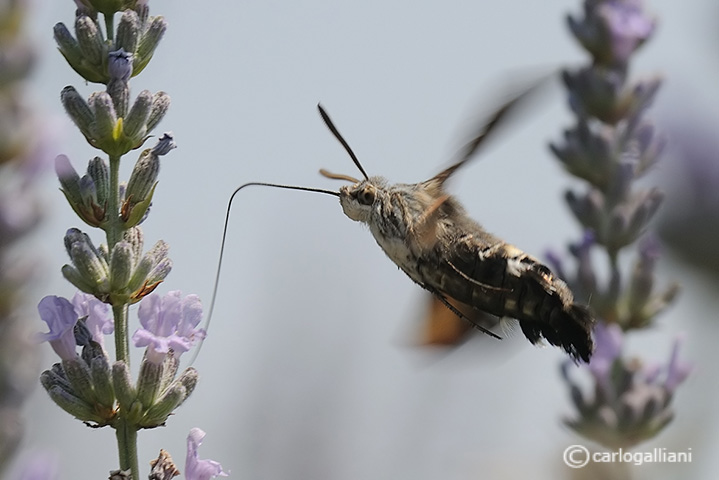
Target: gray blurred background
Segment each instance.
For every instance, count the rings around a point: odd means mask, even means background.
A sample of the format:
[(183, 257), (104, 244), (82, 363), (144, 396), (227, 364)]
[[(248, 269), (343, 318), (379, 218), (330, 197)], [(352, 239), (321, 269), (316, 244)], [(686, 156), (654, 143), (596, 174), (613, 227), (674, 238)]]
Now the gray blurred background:
[[(140, 433), (141, 467), (164, 447), (183, 469), (186, 434), (195, 425), (208, 432), (200, 456), (220, 461), (235, 479), (419, 480), (587, 478), (563, 465), (561, 452), (574, 442), (590, 445), (563, 426), (560, 418), (575, 413), (557, 368), (565, 357), (559, 349), (531, 347), (519, 333), (501, 342), (478, 337), (450, 354), (415, 347), (417, 330), (425, 305), (424, 293), (388, 260), (365, 229), (344, 217), (335, 199), (319, 195), (255, 188), (242, 191), (234, 205), (216, 312), (197, 366), (202, 378), (197, 390), (166, 427)], [(410, 1), (198, 2), (152, 0), (150, 14), (166, 16), (170, 28), (148, 69), (132, 82), (134, 94), (143, 89), (168, 91), (174, 103), (158, 130), (174, 132), (178, 148), (165, 158), (149, 221), (143, 224), (147, 244), (161, 238), (170, 243), (174, 270), (159, 292), (177, 289), (198, 294), (209, 307), (227, 198), (235, 187), (250, 180), (336, 188), (340, 185), (317, 175), (319, 167), (356, 176), (358, 172), (318, 117), (315, 104), (322, 102), (369, 172), (399, 182), (419, 182), (438, 172), (464, 140), (470, 120), (498, 106), (509, 85), (553, 68), (587, 61), (566, 30), (564, 16), (582, 12), (579, 0), (481, 2), (477, 1), (414, 2)], [(450, 187), (487, 229), (537, 256), (579, 238), (579, 230), (562, 201), (563, 190), (573, 184), (546, 148), (572, 122), (562, 90), (557, 88), (456, 177)], [(641, 449), (657, 447), (693, 451), (693, 464), (632, 467), (632, 478), (709, 478), (719, 472), (719, 417), (715, 408), (719, 394), (716, 367), (717, 312), (716, 279), (685, 266), (667, 250), (658, 267), (662, 284), (677, 281), (684, 285), (681, 298), (652, 331), (631, 334), (626, 351), (650, 361), (666, 362), (674, 336), (685, 332), (683, 357), (696, 365), (693, 375), (676, 393), (674, 424)], [(661, 22), (654, 38), (635, 56), (634, 75), (664, 74), (666, 82), (650, 115), (659, 123), (719, 111), (718, 14), (715, 0), (644, 2)], [(63, 478), (103, 478), (118, 463), (113, 430), (92, 431), (59, 410), (39, 388), (27, 407), (26, 448), (58, 451)], [(32, 28), (41, 57), (32, 88), (38, 106), (46, 111), (58, 153), (66, 153), (79, 171), (95, 153), (62, 113), (58, 92), (69, 83), (88, 96), (97, 87), (83, 85), (54, 48), (52, 26), (57, 22), (73, 23), (72, 1), (36, 2)], [(47, 175), (47, 220), (35, 238), (48, 267), (34, 297), (50, 294), (72, 297), (74, 289), (61, 279), (60, 266), (67, 261), (62, 241), (66, 228), (80, 226), (59, 192), (56, 178)], [(677, 168), (668, 155), (649, 181), (657, 183)], [(49, 347), (43, 346), (46, 367), (56, 360)], [(129, 154), (124, 169), (127, 177), (136, 157)]]

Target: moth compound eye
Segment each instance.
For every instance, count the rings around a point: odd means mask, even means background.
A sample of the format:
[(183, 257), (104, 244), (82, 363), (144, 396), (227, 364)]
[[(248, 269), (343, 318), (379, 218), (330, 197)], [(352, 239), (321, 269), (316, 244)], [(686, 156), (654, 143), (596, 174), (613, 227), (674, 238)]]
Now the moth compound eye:
[(357, 198), (360, 204), (367, 205), (373, 205), (375, 198), (375, 192), (373, 188), (365, 188), (357, 193)]

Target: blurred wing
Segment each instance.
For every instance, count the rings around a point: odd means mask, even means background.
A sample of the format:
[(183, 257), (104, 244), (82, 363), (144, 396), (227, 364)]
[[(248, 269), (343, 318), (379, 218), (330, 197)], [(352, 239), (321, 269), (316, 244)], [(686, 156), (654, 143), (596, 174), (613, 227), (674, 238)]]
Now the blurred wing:
[(465, 316), (469, 321), (460, 318), (451, 311), (434, 295), (426, 295), (427, 301), (426, 313), (419, 328), (419, 345), (424, 346), (445, 346), (454, 347), (460, 345), (470, 338), (475, 330), (471, 324), (476, 324), (491, 330), (500, 322), (498, 318), (475, 309), (448, 296), (447, 300)]
[(478, 133), (457, 153), (458, 161), (438, 174), (426, 183), (433, 182), (440, 186), (459, 168), (474, 156), (485, 143), (485, 141), (498, 131), (497, 128), (506, 124), (514, 115), (520, 107), (525, 105), (530, 98), (535, 96), (540, 89), (548, 84), (548, 81), (555, 77), (556, 72), (553, 72), (534, 81), (527, 87), (521, 89), (519, 93), (516, 93), (497, 110), (494, 113), (491, 117), (478, 128)]

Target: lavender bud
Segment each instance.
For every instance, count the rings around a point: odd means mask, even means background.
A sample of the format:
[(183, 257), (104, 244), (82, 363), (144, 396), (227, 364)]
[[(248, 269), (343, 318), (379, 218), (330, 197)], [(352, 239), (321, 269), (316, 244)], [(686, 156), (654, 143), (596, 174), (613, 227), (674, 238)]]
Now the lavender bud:
[(135, 52), (139, 41), (140, 25), (140, 21), (137, 13), (132, 10), (125, 10), (122, 15), (118, 23), (116, 36), (115, 39), (115, 49), (124, 49), (125, 52)]
[(138, 44), (135, 54), (134, 66), (133, 70), (137, 75), (144, 69), (151, 59), (153, 54), (164, 34), (167, 28), (167, 23), (162, 16), (152, 18), (149, 26), (142, 35)]
[(588, 193), (582, 197), (578, 197), (573, 191), (567, 191), (564, 198), (577, 219), (584, 227), (598, 231), (602, 223), (601, 221), (604, 204), (604, 198), (601, 192), (595, 189), (591, 189)]
[(590, 129), (588, 123), (580, 120), (575, 128), (564, 131), (565, 143), (561, 146), (551, 143), (550, 148), (563, 164), (569, 173), (587, 181), (601, 190), (606, 189), (613, 168), (611, 152), (613, 148), (610, 132), (604, 128), (595, 133)]
[(158, 92), (153, 96), (152, 107), (149, 117), (146, 123), (146, 130), (148, 133), (154, 129), (164, 116), (169, 108), (170, 104), (170, 97), (164, 92)]
[(142, 256), (144, 243), (144, 235), (142, 230), (139, 226), (135, 226), (123, 232), (123, 240), (131, 246), (134, 265), (136, 265), (139, 260)]
[(140, 426), (148, 428), (162, 425), (167, 419), (170, 414), (186, 399), (187, 395), (185, 387), (176, 382), (162, 394), (158, 400), (147, 410), (140, 422)]
[(160, 387), (160, 383), (163, 373), (163, 364), (156, 364), (144, 358), (141, 364), (137, 384), (137, 400), (140, 401), (145, 409), (149, 409), (155, 402)]
[(145, 27), (149, 16), (149, 6), (147, 5), (147, 1), (137, 1), (134, 7), (134, 11), (137, 13), (140, 25), (142, 26), (143, 31)]
[(96, 92), (91, 95), (89, 102), (95, 117), (95, 122), (92, 129), (93, 134), (93, 138), (99, 145), (114, 145), (115, 141), (114, 134), (118, 118), (115, 109), (113, 101), (110, 95), (105, 92)]
[(111, 410), (114, 406), (115, 398), (111, 375), (110, 368), (107, 356), (103, 354), (95, 357), (91, 360), (90, 369), (94, 390), (99, 404), (106, 408)]
[(636, 262), (631, 280), (629, 285), (628, 304), (629, 310), (631, 314), (638, 314), (643, 309), (651, 294), (654, 281), (654, 271), (656, 262), (659, 257), (659, 245), (655, 238), (650, 236), (646, 238), (640, 243), (639, 250), (639, 258)]
[(87, 171), (89, 176), (93, 179), (96, 192), (97, 204), (104, 210), (109, 197), (110, 190), (109, 185), (109, 170), (105, 161), (99, 157), (95, 157), (89, 161)]
[(125, 194), (126, 201), (132, 204), (136, 204), (146, 200), (148, 196), (153, 189), (159, 175), (160, 163), (159, 156), (149, 149), (145, 149), (141, 154), (133, 170), (129, 180)]
[(126, 286), (131, 276), (135, 260), (133, 257), (133, 253), (131, 245), (124, 241), (120, 241), (114, 247), (110, 259), (110, 286), (113, 292), (118, 292), (123, 290)]
[(164, 391), (165, 389), (169, 387), (174, 380), (178, 370), (179, 366), (179, 357), (174, 354), (174, 351), (170, 350), (167, 355), (164, 356), (162, 373), (162, 377), (160, 381), (160, 391)]
[(153, 97), (150, 91), (144, 89), (138, 96), (129, 112), (124, 120), (123, 127), (123, 131), (126, 136), (132, 138), (135, 142), (140, 142), (147, 132), (147, 122), (150, 116), (153, 105)]
[(172, 268), (173, 263), (170, 258), (165, 258), (158, 263), (147, 276), (147, 283), (150, 285), (154, 285), (159, 283), (163, 281), (169, 274)]
[(199, 375), (196, 369), (192, 367), (189, 367), (184, 370), (182, 374), (178, 380), (186, 389), (186, 398), (189, 397), (194, 390), (199, 380)]
[(53, 32), (55, 40), (61, 53), (72, 68), (77, 71), (84, 61), (84, 57), (82, 52), (78, 43), (67, 28), (63, 23), (57, 23), (54, 27)]
[(66, 251), (69, 256), (72, 245), (78, 242), (89, 242), (89, 237), (83, 232), (76, 228), (71, 228), (66, 231), (64, 239), (64, 244)]
[(72, 390), (60, 363), (54, 363), (50, 370), (43, 371), (40, 377), (42, 386), (47, 390), (54, 386), (57, 386), (67, 391)]
[(130, 410), (137, 396), (136, 390), (132, 384), (130, 373), (127, 364), (121, 360), (113, 364), (112, 371), (112, 382), (114, 389), (114, 391), (120, 407), (126, 410)]
[(129, 106), (129, 101), (130, 91), (128, 82), (132, 72), (132, 54), (126, 52), (122, 49), (108, 53), (108, 69), (109, 79), (106, 90), (112, 99), (118, 117), (126, 117)]
[(160, 397), (155, 403), (147, 412), (142, 421), (142, 426), (154, 426), (163, 424), (169, 415), (185, 401), (189, 397), (196, 387), (199, 377), (197, 371), (193, 368), (189, 366), (182, 374), (179, 379), (172, 383), (170, 387), (162, 393)]
[(91, 294), (95, 294), (95, 285), (89, 282), (74, 266), (70, 265), (65, 265), (61, 268), (61, 272), (64, 278), (74, 286), (83, 292)]
[(649, 222), (657, 211), (663, 200), (664, 194), (656, 188), (652, 188), (638, 193), (633, 200), (628, 215), (628, 224), (623, 235), (624, 237), (623, 244), (633, 243), (645, 230)]
[(620, 100), (626, 79), (625, 72), (611, 69), (607, 69), (591, 66), (575, 72), (564, 71), (563, 79), (570, 94), (572, 110), (582, 119), (594, 117), (608, 124), (614, 125), (623, 118), (627, 108), (626, 101)]
[(67, 113), (86, 138), (90, 139), (92, 126), (95, 121), (95, 116), (85, 99), (71, 86), (67, 86), (62, 90), (60, 98), (63, 105)]
[(95, 186), (93, 179), (88, 175), (83, 175), (80, 180), (79, 187), (80, 185), (80, 192), (83, 205), (87, 207), (97, 203), (97, 198)]
[(65, 155), (58, 155), (55, 160), (55, 170), (61, 185), (61, 190), (71, 204), (78, 204), (82, 203), (80, 184), (80, 178), (76, 171), (72, 166), (67, 156)]
[(96, 23), (89, 17), (84, 14), (76, 18), (75, 26), (75, 30), (77, 38), (77, 42), (86, 62), (93, 66), (98, 67), (102, 65), (103, 60), (106, 56), (106, 49), (102, 35)]
[[(88, 167), (88, 173), (80, 179), (65, 155), (56, 157), (55, 167), (62, 186), (61, 190), (77, 215), (88, 224), (96, 227), (101, 225), (105, 218), (106, 204), (108, 191), (107, 179), (102, 177), (102, 172), (98, 172), (92, 161)], [(100, 181), (99, 185), (95, 182), (95, 177)]]
[(58, 386), (54, 386), (46, 389), (51, 399), (62, 409), (74, 417), (80, 420), (90, 422), (94, 422), (98, 424), (102, 424), (106, 421), (102, 417), (96, 414), (92, 405)]
[(605, 197), (605, 208), (610, 209), (623, 202), (629, 197), (633, 179), (634, 181), (634, 166), (628, 162), (621, 162), (616, 165), (613, 177), (607, 189)]
[(642, 175), (655, 165), (659, 157), (664, 150), (667, 142), (665, 136), (656, 134), (654, 126), (648, 123), (643, 123), (635, 132), (635, 138), (638, 146), (639, 154), (639, 161), (637, 165), (637, 176)]
[(61, 362), (67, 378), (72, 387), (72, 393), (91, 405), (96, 403), (97, 399), (93, 388), (91, 374), (89, 367), (83, 360), (76, 358), (74, 359), (65, 359)]
[(92, 291), (86, 293), (99, 294), (107, 293), (109, 290), (109, 268), (106, 260), (94, 246), (88, 236), (76, 229), (69, 229), (65, 237), (65, 245), (74, 266), (79, 274), (84, 278), (84, 282), (95, 287)]
[(662, 82), (662, 78), (657, 76), (652, 78), (637, 82), (632, 88), (626, 92), (624, 102), (627, 106), (624, 116), (630, 120), (630, 123), (637, 123), (646, 109), (650, 107), (658, 90)]
[(149, 275), (156, 272), (158, 265), (162, 265), (168, 261), (167, 255), (169, 250), (169, 245), (160, 239), (142, 258), (128, 284), (128, 288), (133, 292), (137, 291), (142, 288), (145, 284), (149, 283)]

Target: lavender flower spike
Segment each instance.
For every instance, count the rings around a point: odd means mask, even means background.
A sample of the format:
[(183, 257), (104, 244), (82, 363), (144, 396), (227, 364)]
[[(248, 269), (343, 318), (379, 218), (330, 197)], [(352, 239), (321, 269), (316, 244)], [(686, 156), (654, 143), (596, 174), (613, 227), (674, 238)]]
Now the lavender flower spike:
[(50, 330), (50, 332), (38, 334), (38, 341), (49, 341), (54, 351), (64, 360), (71, 360), (77, 358), (76, 349), (76, 343), (74, 335), (74, 327), (77, 322), (78, 317), (72, 304), (65, 298), (54, 296), (46, 296), (38, 303), (38, 309), (41, 319), (47, 323)]
[(204, 431), (198, 428), (192, 428), (187, 438), (187, 454), (185, 468), (185, 480), (206, 480), (220, 476), (228, 476), (228, 474), (222, 470), (221, 464), (212, 460), (200, 460), (198, 450), (205, 435)]
[(189, 295), (182, 299), (180, 291), (172, 291), (162, 297), (156, 294), (152, 294), (142, 300), (138, 313), (142, 327), (133, 334), (133, 341), (136, 347), (147, 347), (147, 359), (151, 362), (158, 365), (162, 363), (167, 353), (172, 349), (178, 357), (192, 347), (196, 341), (205, 338), (205, 330), (196, 328), (202, 318), (202, 307), (199, 298), (195, 295)]

